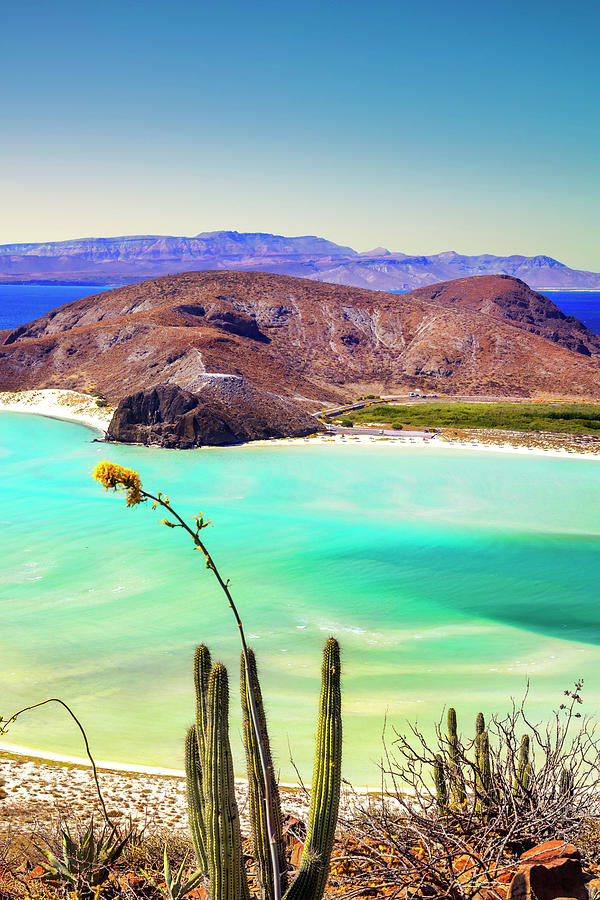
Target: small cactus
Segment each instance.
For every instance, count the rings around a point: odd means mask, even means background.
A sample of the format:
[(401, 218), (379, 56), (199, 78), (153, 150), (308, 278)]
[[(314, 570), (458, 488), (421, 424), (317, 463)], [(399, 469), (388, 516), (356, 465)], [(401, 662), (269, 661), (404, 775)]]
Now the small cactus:
[(561, 772), (559, 783), (559, 793), (561, 798), (572, 800), (574, 793), (574, 777), (572, 772), (564, 767)]

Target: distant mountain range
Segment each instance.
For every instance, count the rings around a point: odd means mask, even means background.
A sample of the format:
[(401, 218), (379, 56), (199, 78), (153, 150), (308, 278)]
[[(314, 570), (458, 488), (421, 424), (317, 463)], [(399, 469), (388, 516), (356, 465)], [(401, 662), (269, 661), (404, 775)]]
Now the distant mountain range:
[(600, 274), (572, 269), (551, 257), (514, 255), (503, 257), (490, 254), (468, 256), (451, 251), (425, 256), (414, 256), (379, 248), (363, 253), (315, 236), (291, 237), (261, 233), (241, 233), (234, 231), (217, 231), (199, 234), (194, 237), (152, 236), (132, 236), (108, 238), (90, 238), (57, 242), (0, 245), (0, 282), (56, 281), (103, 284), (126, 284), (157, 276), (202, 270), (233, 270), (266, 272), (296, 276), (335, 284), (389, 291), (410, 290), (431, 284), (470, 276), (500, 274), (517, 277), (537, 290), (579, 289), (584, 290), (600, 289)]

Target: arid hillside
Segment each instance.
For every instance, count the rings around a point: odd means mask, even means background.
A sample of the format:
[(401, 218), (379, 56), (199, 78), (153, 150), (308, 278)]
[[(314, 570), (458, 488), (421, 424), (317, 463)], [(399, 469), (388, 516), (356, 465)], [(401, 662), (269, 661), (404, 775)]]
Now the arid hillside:
[(525, 283), (507, 276), (485, 276), (461, 279), (398, 295), (333, 285), (286, 276), (259, 273), (207, 271), (168, 276), (131, 285), (75, 301), (13, 331), (0, 333), (0, 390), (57, 386), (102, 393), (112, 402), (158, 384), (172, 384), (194, 393), (218, 375), (238, 375), (262, 391), (301, 401), (314, 410), (327, 401), (343, 401), (362, 393), (398, 392), (416, 387), (440, 394), (461, 393), (518, 396), (600, 397), (600, 339), (576, 320), (566, 317), (546, 298), (530, 290)]

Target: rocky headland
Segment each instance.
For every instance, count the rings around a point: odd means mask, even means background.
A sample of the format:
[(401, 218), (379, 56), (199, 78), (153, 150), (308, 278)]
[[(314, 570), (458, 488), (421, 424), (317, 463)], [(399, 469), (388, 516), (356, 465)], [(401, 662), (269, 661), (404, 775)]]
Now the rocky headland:
[(600, 395), (600, 338), (520, 280), (507, 276), (481, 276), (442, 283), (400, 295), (345, 287), (266, 273), (207, 271), (168, 276), (101, 293), (66, 304), (28, 324), (0, 333), (0, 390), (67, 389), (100, 396), (116, 410), (109, 429), (108, 439), (183, 447), (309, 434), (319, 428), (314, 413), (327, 405), (344, 403), (366, 393), (394, 395), (417, 389), (443, 396), (461, 394), (515, 398), (597, 399)]

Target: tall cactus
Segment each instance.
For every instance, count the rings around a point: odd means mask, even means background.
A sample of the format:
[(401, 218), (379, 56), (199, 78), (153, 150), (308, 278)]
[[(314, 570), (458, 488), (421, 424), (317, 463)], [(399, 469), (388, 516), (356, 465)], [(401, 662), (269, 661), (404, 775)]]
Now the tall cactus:
[(489, 798), (491, 783), (491, 769), (489, 743), (488, 735), (485, 729), (485, 721), (483, 713), (479, 712), (476, 719), (475, 740), (474, 744), (475, 748), (475, 781), (476, 791), (482, 803)]
[[(249, 809), (253, 850), (256, 861), (262, 900), (273, 900), (272, 888), (274, 877), (270, 843), (265, 812), (267, 798), (256, 736), (251, 719), (245, 658), (242, 653), (240, 674), (242, 714), (243, 718), (243, 737), (246, 755), (249, 792)], [(265, 748), (268, 762), (268, 772), (271, 783), (270, 798), (272, 814), (272, 820), (275, 824), (276, 851), (279, 861), (279, 869), (282, 892), (287, 885), (287, 865), (283, 837), (282, 820), (278, 787), (274, 772), (263, 702), (257, 674), (254, 651), (248, 649), (248, 664), (250, 671), (250, 681), (255, 687), (254, 695), (259, 728)]]
[(205, 822), (209, 876), (211, 887), (211, 900), (239, 900), (244, 897), (249, 899), (249, 890), (243, 865), (241, 837), (238, 809), (236, 801), (232, 757), (229, 739), (229, 693), (227, 672), (223, 664), (216, 664), (211, 671), (208, 684), (207, 701), (208, 724), (206, 738), (205, 764), (203, 771), (203, 792), (205, 807)]
[(448, 804), (448, 794), (445, 776), (443, 759), (441, 754), (436, 754), (434, 762), (434, 780), (436, 792), (436, 800), (439, 813), (443, 815), (447, 812)]
[(452, 800), (458, 806), (463, 806), (466, 800), (466, 796), (461, 766), (459, 740), (457, 729), (457, 720), (455, 708), (449, 708), (447, 718), (447, 738), (449, 758), (449, 772)]
[[(190, 828), (199, 866), (208, 875), (211, 900), (250, 900), (249, 886), (243, 864), (238, 810), (235, 798), (233, 771), (228, 731), (228, 690), (226, 669), (219, 663), (210, 669), (210, 656), (206, 647), (199, 647), (195, 654), (196, 724), (188, 733), (186, 741), (186, 769)], [(338, 812), (341, 781), (341, 758), (342, 738), (339, 646), (332, 637), (324, 648), (313, 783), (306, 842), (296, 877), (285, 893), (283, 900), (321, 900), (326, 886)], [(253, 651), (248, 651), (246, 658), (242, 657), (241, 692), (244, 740), (248, 770), (250, 816), (259, 883), (263, 900), (273, 900), (283, 892), (287, 879), (281, 823), (281, 811), (269, 744), (264, 710)], [(254, 701), (257, 724), (270, 781), (266, 790), (257, 736), (250, 718), (250, 699)], [(279, 865), (280, 884), (275, 887), (272, 850)], [(275, 834), (268, 832), (267, 819), (275, 823)], [(270, 817), (266, 814), (268, 796), (271, 802)]]
[(519, 754), (515, 777), (513, 787), (513, 796), (518, 797), (527, 792), (529, 785), (531, 774), (531, 765), (529, 757), (530, 747), (530, 739), (528, 735), (524, 734), (521, 739)]
[(325, 644), (322, 667), (322, 683), (319, 707), (315, 759), (307, 835), (297, 875), (286, 894), (284, 900), (321, 900), (325, 889), (338, 814), (341, 779), (342, 730), (340, 680), (340, 661), (339, 644), (331, 637)]
[(208, 876), (208, 862), (206, 852), (206, 836), (203, 817), (201, 811), (203, 805), (200, 757), (195, 726), (191, 726), (187, 731), (185, 746), (185, 764), (189, 822), (194, 850), (199, 867), (204, 874)]

